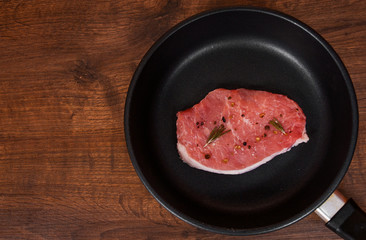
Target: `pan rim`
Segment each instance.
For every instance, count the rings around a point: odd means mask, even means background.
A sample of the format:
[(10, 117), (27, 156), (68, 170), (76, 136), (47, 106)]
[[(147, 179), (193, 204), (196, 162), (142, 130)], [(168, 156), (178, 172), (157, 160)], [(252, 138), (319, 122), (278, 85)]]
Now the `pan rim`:
[[(284, 13), (265, 8), (251, 7), (227, 7), (203, 12), (192, 16), (186, 19), (174, 26), (159, 38), (150, 48), (142, 58), (133, 76), (127, 93), (125, 105), (124, 120), (125, 138), (131, 162), (137, 174), (145, 187), (156, 200), (170, 212), (175, 216), (184, 221), (196, 227), (216, 233), (231, 235), (252, 235), (266, 233), (281, 229), (301, 220), (310, 214), (324, 202), (336, 189), (342, 180), (350, 165), (356, 146), (358, 131), (358, 125), (359, 121), (357, 100), (353, 85), (347, 69), (338, 55), (328, 42), (319, 34), (307, 25), (295, 18)], [(292, 24), (304, 31), (320, 44), (327, 52), (336, 64), (342, 76), (347, 87), (347, 91), (350, 97), (353, 126), (352, 127), (352, 138), (350, 143), (350, 147), (343, 165), (337, 176), (322, 195), (319, 196), (318, 200), (304, 210), (298, 213), (285, 221), (268, 226), (259, 228), (245, 229), (230, 229), (207, 224), (197, 220), (185, 214), (173, 207), (160, 196), (153, 188), (145, 177), (136, 159), (131, 141), (131, 133), (129, 129), (130, 124), (129, 119), (129, 114), (131, 107), (132, 96), (139, 78), (144, 68), (153, 55), (166, 40), (182, 28), (200, 19), (217, 14), (228, 12), (240, 12), (252, 12), (269, 15), (279, 18)]]

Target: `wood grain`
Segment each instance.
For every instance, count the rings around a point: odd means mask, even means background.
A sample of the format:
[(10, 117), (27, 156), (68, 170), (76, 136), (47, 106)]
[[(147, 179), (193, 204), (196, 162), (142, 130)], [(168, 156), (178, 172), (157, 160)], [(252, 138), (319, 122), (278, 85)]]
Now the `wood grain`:
[(340, 187), (345, 194), (354, 198), (361, 208), (366, 209), (366, 1), (304, 1), (281, 0), (277, 1), (181, 1), (177, 0), (115, 1), (73, 1), (61, 0), (57, 1), (33, 0), (24, 1), (2, 0), (0, 4), (0, 224), (0, 239), (213, 239), (339, 239), (337, 235), (329, 231), (317, 217), (313, 214), (293, 225), (278, 231), (253, 237), (223, 236), (198, 229), (180, 220), (159, 205), (143, 186), (130, 163), (124, 138), (123, 117), (125, 98), (132, 75), (143, 55), (162, 34), (179, 22), (199, 12), (229, 6), (253, 6), (270, 8), (292, 15), (316, 30), (332, 45), (346, 65), (354, 84), (358, 100), (360, 121), (358, 142), (352, 164)]

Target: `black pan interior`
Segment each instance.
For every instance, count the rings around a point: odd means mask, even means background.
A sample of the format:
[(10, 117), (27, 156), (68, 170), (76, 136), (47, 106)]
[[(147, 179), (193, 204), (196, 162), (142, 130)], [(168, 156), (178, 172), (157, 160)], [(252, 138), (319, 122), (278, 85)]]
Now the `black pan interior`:
[[(132, 80), (126, 101), (125, 118), (125, 132), (131, 160), (141, 180), (156, 199), (176, 216), (196, 226), (220, 233), (244, 235), (268, 232), (288, 225), (302, 218), (311, 212), (334, 191), (345, 173), (351, 160), (356, 140), (358, 120), (356, 100), (351, 82), (342, 63), (327, 43), (311, 29), (291, 17), (278, 13), (259, 9), (235, 8), (201, 14), (185, 21), (163, 36), (150, 50), (142, 60)], [(248, 173), (232, 176), (209, 173), (189, 167), (179, 159), (176, 147), (176, 113), (197, 104), (209, 91), (217, 88), (243, 88), (263, 90), (286, 95), (300, 105), (307, 117), (307, 131), (311, 141), (297, 147)]]

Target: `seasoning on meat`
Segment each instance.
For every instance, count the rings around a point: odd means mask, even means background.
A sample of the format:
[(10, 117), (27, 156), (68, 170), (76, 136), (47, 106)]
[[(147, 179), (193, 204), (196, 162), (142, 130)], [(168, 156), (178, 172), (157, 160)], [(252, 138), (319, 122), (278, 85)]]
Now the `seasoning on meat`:
[(290, 150), (291, 148), (309, 140), (306, 131), (306, 117), (298, 104), (286, 96), (263, 91), (242, 89), (231, 90), (223, 89), (216, 89), (208, 94), (205, 98), (191, 108), (177, 113), (177, 146), (179, 155), (184, 162), (195, 168), (211, 172), (223, 174), (239, 174), (252, 170), (269, 161), (278, 155)]

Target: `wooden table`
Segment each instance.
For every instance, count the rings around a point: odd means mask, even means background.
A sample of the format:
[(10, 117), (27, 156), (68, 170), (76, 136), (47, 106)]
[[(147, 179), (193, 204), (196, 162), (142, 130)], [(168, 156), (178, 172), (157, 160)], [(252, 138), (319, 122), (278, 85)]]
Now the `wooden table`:
[(125, 98), (132, 75), (143, 55), (158, 38), (171, 27), (186, 18), (200, 12), (226, 6), (246, 5), (264, 7), (285, 12), (304, 22), (317, 31), (332, 45), (346, 65), (355, 87), (359, 105), (360, 123), (358, 143), (352, 163), (340, 187), (344, 194), (353, 197), (362, 209), (366, 208), (366, 1), (293, 1), (289, 0), (273, 1), (177, 1), (156, 0), (136, 1), (132, 0), (116, 1), (76, 1), (60, 0), (56, 1), (32, 0), (25, 1), (1, 0), (0, 5), (0, 239), (272, 239), (339, 239), (337, 235), (328, 230), (316, 215), (312, 214), (299, 222), (279, 231), (253, 237), (222, 236), (198, 229), (176, 218), (161, 206), (148, 192), (138, 178), (130, 162), (124, 137), (123, 120)]

